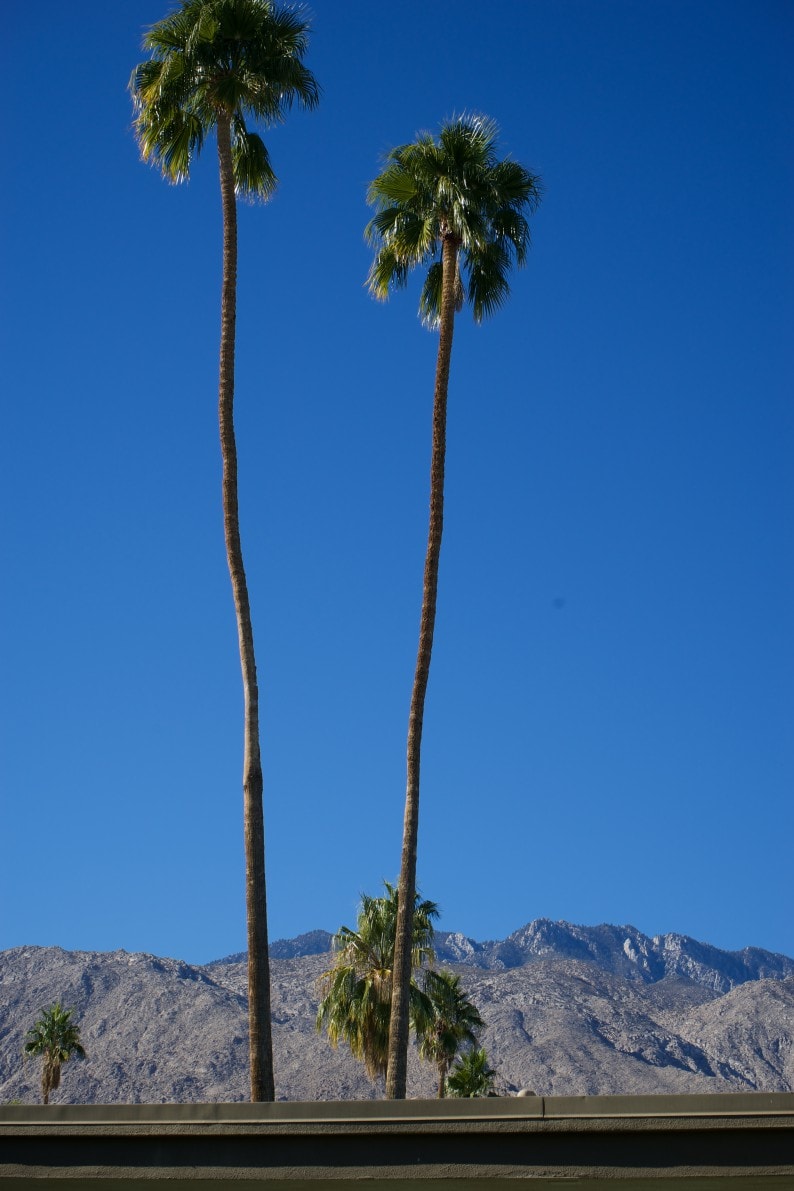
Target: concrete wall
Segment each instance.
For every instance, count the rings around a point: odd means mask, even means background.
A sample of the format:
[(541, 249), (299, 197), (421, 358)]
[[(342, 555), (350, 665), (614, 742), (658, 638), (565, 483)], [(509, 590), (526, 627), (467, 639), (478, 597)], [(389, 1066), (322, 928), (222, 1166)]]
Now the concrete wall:
[(587, 1187), (696, 1187), (703, 1191), (725, 1186), (794, 1191), (794, 1094), (747, 1095), (630, 1097), (494, 1098), (479, 1100), (178, 1105), (0, 1106), (0, 1180), (4, 1187), (141, 1188), (167, 1184), (171, 1191), (184, 1187), (282, 1187), (297, 1191), (333, 1181), (337, 1191), (370, 1180), (370, 1186), (426, 1186), (441, 1191), (447, 1179), (460, 1191), (470, 1187), (510, 1187), (513, 1180), (532, 1179), (532, 1191), (584, 1179)]

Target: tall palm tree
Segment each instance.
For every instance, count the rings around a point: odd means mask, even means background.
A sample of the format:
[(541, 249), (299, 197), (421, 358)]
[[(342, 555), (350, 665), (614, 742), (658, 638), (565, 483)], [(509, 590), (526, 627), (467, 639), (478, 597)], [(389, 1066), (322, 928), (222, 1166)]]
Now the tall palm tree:
[(455, 316), (468, 299), (476, 322), (498, 310), (509, 294), (507, 275), (511, 264), (524, 265), (530, 244), (527, 216), (539, 205), (540, 179), (510, 159), (499, 160), (496, 153), (496, 124), (480, 116), (462, 116), (442, 125), (438, 138), (422, 132), (415, 142), (394, 148), (385, 158), (385, 167), (369, 186), (368, 200), (377, 210), (365, 233), (376, 254), (367, 280), (371, 293), (379, 299), (387, 298), (392, 288), (404, 287), (413, 266), (428, 265), (420, 300), (420, 315), (425, 323), (439, 331), (433, 407), (433, 427), (430, 481), (430, 513), (417, 660), (410, 705), (407, 744), (407, 780), (399, 888), (406, 895), (398, 923), (386, 1097), (404, 1099), (407, 1066), (411, 933), (410, 908), (416, 880), (421, 737), (435, 621), (443, 513), (447, 397)]
[(43, 1104), (48, 1105), (50, 1093), (60, 1087), (61, 1067), (73, 1056), (85, 1058), (85, 1051), (80, 1042), (79, 1029), (71, 1020), (73, 1010), (64, 1010), (57, 1001), (47, 1010), (43, 1010), (40, 1019), (28, 1031), (24, 1047), (24, 1054), (42, 1056), (43, 1062), (41, 1083)]
[(226, 548), (236, 614), (244, 696), (244, 749), (243, 780), (247, 927), (251, 1097), (254, 1101), (274, 1099), (264, 852), (263, 785), (259, 733), (258, 690), (252, 624), (239, 527), (236, 442), (233, 422), (237, 256), (237, 195), (267, 200), (277, 182), (262, 138), (248, 127), (248, 120), (270, 125), (283, 119), (295, 101), (310, 109), (318, 102), (318, 82), (303, 63), (309, 27), (298, 11), (277, 8), (270, 0), (184, 0), (180, 8), (150, 28), (143, 42), (152, 57), (135, 68), (130, 84), (136, 110), (135, 127), (143, 158), (158, 166), (170, 182), (188, 179), (191, 165), (213, 127), (216, 132), (223, 220), (223, 256), (219, 382), (219, 425), (223, 466), (222, 497)]
[(434, 1063), (438, 1071), (438, 1098), (444, 1098), (447, 1075), (451, 1065), (463, 1045), (475, 1046), (477, 1039), (475, 1031), (483, 1027), (484, 1023), (477, 1008), (468, 998), (460, 983), (460, 977), (448, 971), (428, 970), (425, 976), (425, 991), (430, 1003), (430, 1013), (420, 1040), (419, 1050), (422, 1057)]
[[(318, 1031), (326, 1029), (331, 1043), (335, 1048), (341, 1039), (347, 1043), (355, 1058), (364, 1061), (368, 1075), (374, 1079), (386, 1075), (392, 988), (392, 972), (399, 897), (397, 889), (385, 882), (385, 897), (362, 896), (355, 931), (343, 925), (333, 939), (333, 947), (336, 953), (334, 964), (320, 978), (323, 995), (319, 1005), (316, 1022)], [(433, 958), (433, 920), (438, 914), (438, 906), (415, 895), (413, 921), (412, 971)], [(430, 1008), (428, 999), (412, 980), (410, 990), (412, 1014), (424, 1030)]]

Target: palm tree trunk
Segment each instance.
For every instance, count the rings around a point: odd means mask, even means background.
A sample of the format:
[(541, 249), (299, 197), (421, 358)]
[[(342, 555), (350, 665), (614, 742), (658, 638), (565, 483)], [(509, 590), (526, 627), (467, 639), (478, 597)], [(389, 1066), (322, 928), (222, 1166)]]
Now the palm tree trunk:
[(48, 1105), (50, 1093), (58, 1088), (60, 1081), (59, 1077), (60, 1071), (59, 1066), (52, 1056), (51, 1052), (45, 1053), (42, 1072), (42, 1096), (44, 1105)]
[(410, 706), (407, 745), (407, 778), (397, 917), (386, 1095), (387, 1099), (403, 1099), (406, 1095), (407, 1064), (409, 1033), (409, 990), (412, 968), (412, 930), (416, 883), (421, 742), (425, 699), (431, 659), (436, 609), (439, 561), (443, 526), (443, 512), (447, 398), (454, 323), (458, 242), (449, 234), (444, 237), (442, 249), (443, 278), (441, 311), (433, 409), (433, 434), (430, 475), (430, 513), (417, 660)]
[(237, 256), (237, 215), (232, 162), (230, 117), (221, 113), (217, 122), (218, 150), (223, 216), (223, 268), (219, 391), (219, 420), (223, 470), (223, 508), (225, 540), (236, 614), (244, 695), (244, 755), (243, 780), (248, 962), (249, 1038), (251, 1101), (275, 1100), (270, 1009), (270, 991), (264, 853), (263, 784), (259, 738), (258, 690), (251, 614), (240, 539), (237, 480), (237, 454), (233, 418)]

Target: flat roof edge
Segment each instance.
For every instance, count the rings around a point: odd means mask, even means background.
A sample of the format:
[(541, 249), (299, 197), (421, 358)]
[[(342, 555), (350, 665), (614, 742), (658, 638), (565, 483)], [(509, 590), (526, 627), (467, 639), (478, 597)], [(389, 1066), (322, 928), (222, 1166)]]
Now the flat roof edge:
[(192, 1103), (85, 1105), (0, 1105), (0, 1127), (72, 1125), (136, 1126), (227, 1125), (384, 1123), (528, 1120), (737, 1117), (794, 1117), (794, 1093), (758, 1093), (640, 1096), (500, 1097), (472, 1100), (338, 1101), (256, 1103)]

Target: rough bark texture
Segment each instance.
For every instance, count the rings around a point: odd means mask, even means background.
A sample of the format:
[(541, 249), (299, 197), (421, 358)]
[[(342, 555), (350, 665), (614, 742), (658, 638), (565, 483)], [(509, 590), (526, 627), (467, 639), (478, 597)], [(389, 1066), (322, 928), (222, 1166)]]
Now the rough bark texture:
[(443, 240), (442, 255), (443, 273), (441, 310), (433, 410), (433, 436), (430, 478), (430, 511), (418, 652), (410, 707), (407, 744), (407, 778), (396, 934), (386, 1099), (405, 1099), (409, 1035), (409, 989), (412, 967), (412, 929), (416, 884), (421, 744), (425, 698), (430, 667), (436, 611), (439, 561), (443, 526), (443, 513), (447, 398), (455, 312), (455, 289), (458, 243), (450, 233)]
[(252, 1101), (273, 1101), (275, 1097), (272, 1050), (264, 848), (263, 785), (259, 738), (258, 690), (251, 616), (239, 529), (236, 444), (233, 419), (237, 254), (237, 221), (229, 117), (220, 116), (217, 127), (224, 235), (219, 393), (219, 420), (223, 470), (223, 507), (225, 539), (237, 621), (244, 696), (244, 755), (243, 780), (248, 968), (250, 1079)]

